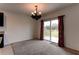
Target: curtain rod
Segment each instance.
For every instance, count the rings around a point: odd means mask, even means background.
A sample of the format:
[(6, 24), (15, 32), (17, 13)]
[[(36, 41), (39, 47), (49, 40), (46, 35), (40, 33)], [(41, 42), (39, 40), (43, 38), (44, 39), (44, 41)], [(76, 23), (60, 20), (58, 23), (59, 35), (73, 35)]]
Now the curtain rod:
[[(47, 20), (51, 19), (49, 20), (57, 18), (58, 16), (57, 17), (49, 18), (43, 18), (43, 20), (47, 21)], [(59, 15), (62, 16), (66, 16), (64, 15)]]

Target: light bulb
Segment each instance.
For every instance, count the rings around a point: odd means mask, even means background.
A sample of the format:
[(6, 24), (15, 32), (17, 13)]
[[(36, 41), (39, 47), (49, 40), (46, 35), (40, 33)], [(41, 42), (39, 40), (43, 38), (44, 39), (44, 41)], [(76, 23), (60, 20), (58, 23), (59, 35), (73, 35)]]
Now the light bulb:
[(39, 12), (39, 16), (41, 13), (42, 12)]
[(33, 12), (30, 14), (35, 14)]
[(33, 13), (32, 11), (32, 15), (36, 15)]
[(36, 11), (33, 12), (36, 13)]

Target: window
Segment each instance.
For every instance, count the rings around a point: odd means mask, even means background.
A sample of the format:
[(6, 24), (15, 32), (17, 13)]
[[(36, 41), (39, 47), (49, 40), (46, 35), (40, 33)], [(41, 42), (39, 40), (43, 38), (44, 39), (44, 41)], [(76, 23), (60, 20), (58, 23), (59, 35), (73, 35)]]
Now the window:
[(45, 37), (42, 37), (46, 40), (52, 41), (53, 42), (58, 43), (58, 18), (55, 18), (55, 19), (47, 21), (44, 21), (44, 32), (43, 30), (44, 34), (43, 36)]

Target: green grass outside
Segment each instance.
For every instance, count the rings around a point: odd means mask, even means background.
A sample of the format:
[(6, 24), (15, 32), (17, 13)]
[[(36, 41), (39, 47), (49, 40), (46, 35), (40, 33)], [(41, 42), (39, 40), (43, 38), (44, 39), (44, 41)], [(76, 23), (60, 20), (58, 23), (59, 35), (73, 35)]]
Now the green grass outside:
[[(54, 37), (58, 37), (58, 30), (51, 30), (51, 36)], [(50, 30), (45, 29), (44, 34), (44, 36), (50, 36)]]

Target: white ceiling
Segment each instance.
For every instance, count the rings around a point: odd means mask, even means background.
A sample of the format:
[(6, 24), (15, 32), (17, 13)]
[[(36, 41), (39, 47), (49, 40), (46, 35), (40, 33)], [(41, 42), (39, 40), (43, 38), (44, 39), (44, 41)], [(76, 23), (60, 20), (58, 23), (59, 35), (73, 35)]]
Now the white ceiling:
[(35, 7), (33, 6), (38, 5), (38, 10), (42, 12), (43, 14), (46, 13), (50, 12), (51, 11), (59, 10), (60, 9), (68, 6), (72, 4), (70, 3), (37, 3), (39, 4), (35, 3), (0, 3), (0, 9), (2, 10), (15, 12), (24, 13), (30, 15), (28, 14), (32, 14), (30, 13), (35, 10)]

